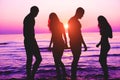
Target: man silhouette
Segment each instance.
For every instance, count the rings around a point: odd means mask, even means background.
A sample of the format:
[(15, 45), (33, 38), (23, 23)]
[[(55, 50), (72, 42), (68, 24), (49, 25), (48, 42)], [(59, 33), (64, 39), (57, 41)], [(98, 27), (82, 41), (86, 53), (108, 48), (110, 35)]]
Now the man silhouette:
[(76, 10), (76, 14), (70, 19), (68, 23), (69, 27), (68, 29), (68, 33), (70, 40), (70, 45), (73, 56), (73, 61), (71, 67), (71, 80), (76, 80), (77, 76), (76, 78), (77, 68), (77, 66), (81, 52), (81, 47), (82, 49), (81, 45), (83, 44), (86, 52), (87, 48), (82, 36), (81, 31), (81, 25), (78, 19), (81, 19), (84, 13), (84, 9), (80, 7)]
[[(32, 7), (31, 8), (30, 13), (25, 17), (24, 22), (23, 35), (24, 33), (24, 44), (26, 52), (27, 59), (26, 64), (27, 79), (28, 80), (34, 80), (34, 77), (36, 72), (38, 68), (40, 63), (41, 63), (42, 59), (40, 53), (39, 48), (36, 41), (35, 36), (34, 26), (35, 24), (35, 18), (37, 15), (39, 11), (38, 7), (34, 6)], [(33, 56), (34, 56), (36, 60), (34, 64), (33, 63), (33, 68), (32, 66)]]

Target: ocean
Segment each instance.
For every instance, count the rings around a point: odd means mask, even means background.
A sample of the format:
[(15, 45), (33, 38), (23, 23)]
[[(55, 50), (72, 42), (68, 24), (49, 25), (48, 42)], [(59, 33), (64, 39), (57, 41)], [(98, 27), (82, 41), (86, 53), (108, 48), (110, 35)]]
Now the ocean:
[[(23, 41), (24, 39), (22, 34), (11, 34), (5, 35), (1, 34), (0, 37), (0, 80), (8, 80), (12, 79), (17, 80), (25, 80), (26, 74), (25, 70), (26, 62), (26, 55)], [(79, 60), (77, 74), (78, 78), (76, 79), (81, 80), (103, 80), (103, 72), (99, 63), (100, 46), (98, 49), (96, 46), (100, 39), (100, 37), (99, 33), (95, 32), (91, 33), (83, 33), (83, 37), (88, 48), (87, 52), (82, 49), (82, 53), (80, 58)], [(39, 46), (41, 55), (43, 60), (42, 61), (35, 76), (35, 80), (55, 80), (56, 73), (53, 59), (52, 52), (48, 51), (49, 41), (50, 43), (51, 34), (49, 33), (44, 33), (40, 34), (36, 34), (36, 39)], [(109, 79), (112, 80), (120, 80), (120, 32), (113, 32), (113, 38), (109, 40), (111, 47), (110, 52), (109, 50), (108, 55), (107, 59), (108, 61), (109, 75), (110, 76)], [(63, 55), (62, 60), (65, 65), (67, 74), (68, 74), (68, 78), (70, 76), (71, 66), (71, 64), (73, 57), (70, 49), (65, 49)], [(68, 41), (68, 46), (69, 44), (69, 39)]]

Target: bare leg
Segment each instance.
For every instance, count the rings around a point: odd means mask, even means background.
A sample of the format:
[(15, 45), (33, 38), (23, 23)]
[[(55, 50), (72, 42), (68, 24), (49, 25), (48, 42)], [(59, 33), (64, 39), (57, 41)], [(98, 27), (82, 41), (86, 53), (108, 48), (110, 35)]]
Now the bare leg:
[(63, 50), (61, 54), (61, 52), (60, 48), (59, 50), (58, 47), (55, 47), (53, 50), (53, 55), (56, 69), (57, 75), (57, 80), (62, 80), (61, 69), (61, 64), (63, 64), (61, 61), (61, 56), (62, 58)]
[(27, 79), (28, 80), (30, 80), (31, 76), (31, 72), (32, 60), (32, 54), (27, 54), (27, 56), (26, 67)]
[(104, 76), (105, 80), (108, 80), (108, 72), (107, 59), (107, 53), (109, 50), (110, 49), (107, 50), (103, 49), (105, 50), (101, 50), (100, 57), (99, 61), (103, 70), (104, 74)]
[(73, 61), (71, 67), (71, 80), (76, 80), (77, 76), (76, 78), (77, 72), (77, 67), (80, 56), (81, 52), (80, 49), (78, 50), (72, 50), (73, 57)]
[(61, 62), (62, 58), (64, 49), (65, 48), (60, 49), (59, 54), (60, 62), (60, 66), (62, 70), (63, 78), (65, 79), (67, 75), (65, 67), (62, 61)]
[(26, 52), (27, 59), (26, 64), (26, 68), (27, 80), (30, 80), (31, 78), (31, 72), (32, 60), (33, 55), (31, 49), (32, 51), (31, 47), (33, 47), (29, 44), (29, 40), (24, 40), (24, 44)]
[(40, 63), (41, 63), (42, 59), (40, 53), (37, 43), (36, 43), (34, 47), (34, 55), (36, 60), (34, 64), (33, 63), (32, 75), (31, 75), (34, 80), (34, 78), (35, 74), (38, 68)]
[[(72, 63), (71, 70), (71, 80), (76, 80), (77, 67), (78, 62), (79, 58), (74, 58)], [(77, 57), (78, 57), (78, 56), (77, 55)]]
[(104, 76), (105, 80), (109, 79), (108, 78), (108, 69), (106, 61), (106, 59), (100, 58), (100, 60), (99, 60), (104, 73)]
[(57, 80), (61, 80), (61, 76), (60, 67), (60, 61), (57, 59), (58, 60), (54, 59), (55, 63), (56, 70), (57, 74)]
[(64, 78), (65, 77), (67, 76), (67, 75), (65, 67), (62, 61), (61, 62), (61, 66)]

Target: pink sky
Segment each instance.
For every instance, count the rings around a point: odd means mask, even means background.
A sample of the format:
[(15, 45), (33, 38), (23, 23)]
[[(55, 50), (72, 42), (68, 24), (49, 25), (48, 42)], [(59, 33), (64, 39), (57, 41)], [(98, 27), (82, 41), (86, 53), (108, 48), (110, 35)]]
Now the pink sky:
[(82, 25), (82, 30), (85, 31), (98, 31), (97, 24), (97, 17), (100, 15), (104, 15), (107, 19), (111, 25), (113, 29), (113, 31), (120, 31), (120, 4), (119, 6), (120, 0), (0, 0), (0, 34), (5, 33), (21, 33), (23, 28), (23, 21), (24, 17), (28, 14), (31, 6), (35, 5), (39, 7), (39, 13), (37, 17), (36, 18), (36, 23), (35, 28), (36, 32), (44, 32), (48, 31), (47, 23), (48, 21), (48, 17), (51, 12), (56, 12), (62, 23), (63, 22), (65, 24), (67, 23), (71, 16), (72, 17), (75, 13), (75, 12), (78, 7), (82, 7), (85, 9), (85, 13), (83, 18), (80, 20)]

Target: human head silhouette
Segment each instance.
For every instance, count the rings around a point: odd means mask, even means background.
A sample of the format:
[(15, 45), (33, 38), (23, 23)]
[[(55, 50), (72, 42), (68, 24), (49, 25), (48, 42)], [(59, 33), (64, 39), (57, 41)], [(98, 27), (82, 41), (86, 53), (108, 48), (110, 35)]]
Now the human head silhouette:
[(105, 17), (101, 15), (97, 17), (99, 18), (98, 19), (99, 23), (103, 23), (102, 24), (108, 23)]
[(59, 20), (59, 19), (56, 13), (52, 12), (49, 16), (48, 24), (49, 30), (50, 28), (50, 32), (53, 28), (52, 26), (51, 28), (51, 25), (55, 24), (53, 25), (58, 24)]
[(108, 23), (105, 17), (101, 15), (99, 16), (98, 17), (98, 26), (100, 30), (101, 31), (105, 31), (106, 33), (105, 29), (106, 31), (108, 27)]
[(39, 11), (38, 7), (36, 6), (32, 6), (30, 10), (30, 14), (34, 17), (36, 17)]
[(101, 35), (105, 35), (109, 37), (110, 38), (112, 38), (112, 29), (106, 18), (104, 16), (100, 15), (99, 17), (98, 15), (98, 26), (100, 30)]
[(80, 8), (77, 8), (75, 16), (77, 17), (75, 18), (81, 19), (85, 11), (84, 10), (82, 7), (78, 7)]
[(60, 21), (59, 20), (59, 19), (56, 13), (52, 12), (49, 16), (49, 20), (52, 22)]

